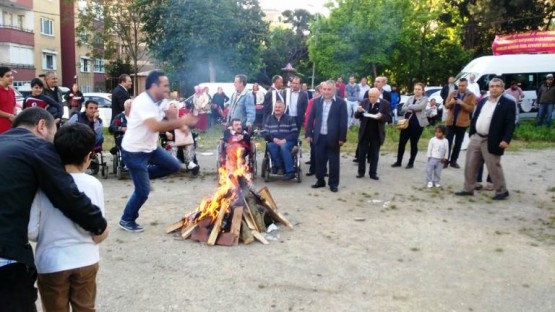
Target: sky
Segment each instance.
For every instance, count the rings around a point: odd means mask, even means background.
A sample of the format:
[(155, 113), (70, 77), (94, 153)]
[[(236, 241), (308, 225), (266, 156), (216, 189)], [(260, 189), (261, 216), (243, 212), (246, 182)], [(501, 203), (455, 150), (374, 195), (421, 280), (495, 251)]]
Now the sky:
[(263, 9), (277, 9), (281, 11), (284, 11), (288, 9), (292, 10), (302, 8), (308, 10), (311, 14), (318, 13), (327, 14), (328, 10), (323, 5), (330, 0), (259, 0), (260, 4)]

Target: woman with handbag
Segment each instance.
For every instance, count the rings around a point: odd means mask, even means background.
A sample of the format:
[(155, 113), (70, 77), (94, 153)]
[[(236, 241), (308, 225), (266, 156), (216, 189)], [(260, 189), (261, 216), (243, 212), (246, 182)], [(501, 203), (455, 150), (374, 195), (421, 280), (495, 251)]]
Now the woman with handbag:
[(409, 98), (402, 107), (401, 111), (407, 121), (400, 121), (397, 128), (401, 130), (398, 148), (397, 161), (391, 167), (399, 167), (402, 165), (402, 161), (405, 150), (406, 143), (410, 140), (411, 150), (409, 161), (405, 169), (413, 168), (415, 159), (418, 151), (418, 142), (425, 126), (429, 124), (425, 111), (428, 101), (427, 97), (424, 94), (425, 85), (419, 82), (414, 85), (414, 95)]

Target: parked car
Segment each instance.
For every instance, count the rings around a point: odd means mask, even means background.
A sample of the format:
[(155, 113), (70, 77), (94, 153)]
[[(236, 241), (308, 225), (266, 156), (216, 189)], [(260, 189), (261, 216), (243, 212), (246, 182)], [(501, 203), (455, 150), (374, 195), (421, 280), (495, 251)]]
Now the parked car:
[[(441, 86), (429, 86), (425, 87), (425, 96), (429, 99), (433, 97), (435, 98), (435, 92), (439, 95), (442, 88)], [(411, 94), (405, 95), (401, 95), (400, 104), (399, 102), (398, 109), (398, 116), (402, 116), (401, 109), (402, 107), (409, 97), (413, 95), (412, 92)], [(443, 109), (442, 101), (440, 96), (439, 98), (441, 100), (441, 104), (436, 98), (436, 101), (438, 105), (438, 116), (439, 114), (439, 110)]]
[[(85, 101), (92, 100), (96, 101), (99, 105), (100, 118), (103, 120), (103, 127), (109, 127), (111, 118), (112, 110), (112, 98), (111, 100), (112, 95), (109, 93), (84, 93), (83, 96)], [(64, 106), (64, 114), (62, 118), (69, 119), (68, 110), (67, 106)], [(83, 104), (81, 111), (83, 112), (85, 109)]]

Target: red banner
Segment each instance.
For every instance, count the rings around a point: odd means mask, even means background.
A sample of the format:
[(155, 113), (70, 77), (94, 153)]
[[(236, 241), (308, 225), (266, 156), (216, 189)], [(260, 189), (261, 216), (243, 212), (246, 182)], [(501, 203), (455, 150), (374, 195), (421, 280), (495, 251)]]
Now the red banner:
[(496, 36), (492, 45), (493, 55), (514, 54), (537, 53), (555, 53), (555, 31), (531, 31), (533, 32), (520, 33), (505, 35), (498, 35)]

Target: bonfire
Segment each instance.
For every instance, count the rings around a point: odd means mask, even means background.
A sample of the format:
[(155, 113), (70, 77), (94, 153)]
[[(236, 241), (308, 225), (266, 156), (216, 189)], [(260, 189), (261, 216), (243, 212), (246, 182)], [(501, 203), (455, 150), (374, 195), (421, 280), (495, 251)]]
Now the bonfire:
[(228, 246), (237, 245), (240, 239), (244, 244), (249, 244), (255, 240), (259, 241), (264, 244), (269, 244), (263, 234), (268, 226), (274, 223), (280, 223), (290, 229), (294, 229), (292, 225), (279, 211), (267, 187), (264, 187), (258, 191), (255, 190), (249, 169), (244, 160), (244, 148), (238, 145), (230, 145), (226, 152), (226, 166), (218, 169), (219, 178), (218, 182), (219, 186), (213, 195), (202, 200), (198, 207), (183, 218), (166, 229), (166, 233), (174, 233), (180, 230), (182, 239), (190, 239), (210, 245), (223, 245)]

